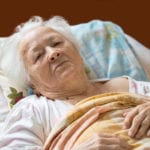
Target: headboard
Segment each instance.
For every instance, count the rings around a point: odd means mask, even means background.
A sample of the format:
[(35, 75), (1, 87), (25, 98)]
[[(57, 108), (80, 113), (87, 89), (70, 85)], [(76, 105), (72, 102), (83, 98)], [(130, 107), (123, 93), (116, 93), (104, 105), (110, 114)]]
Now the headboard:
[(149, 17), (149, 7), (148, 0), (136, 1), (138, 0), (95, 0), (89, 1), (91, 0), (54, 0), (52, 1), (48, 0), (40, 1), (33, 0), (31, 1), (27, 0), (23, 1), (17, 0), (9, 1), (5, 0), (0, 6), (0, 19), (1, 17), (0, 37), (5, 36), (12, 34), (15, 27), (19, 24), (26, 21), (32, 16), (37, 15), (42, 16), (45, 20), (52, 16), (57, 15), (64, 16), (68, 20), (70, 24), (77, 24), (89, 21), (94, 19), (98, 19), (107, 21), (111, 21), (119, 25), (123, 28), (126, 33), (132, 36), (146, 46), (150, 48), (150, 31), (149, 26), (150, 28)]

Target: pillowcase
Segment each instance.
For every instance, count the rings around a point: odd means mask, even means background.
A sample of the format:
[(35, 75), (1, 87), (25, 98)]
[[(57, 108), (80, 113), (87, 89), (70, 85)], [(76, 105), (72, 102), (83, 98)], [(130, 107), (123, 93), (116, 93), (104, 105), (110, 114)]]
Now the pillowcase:
[(133, 78), (137, 80), (142, 80), (147, 82), (148, 78), (136, 55), (133, 50), (133, 48), (126, 39), (126, 35), (121, 28), (117, 25), (111, 22), (96, 20), (94, 20), (87, 23), (72, 26), (71, 28), (73, 33), (77, 39), (81, 46), (81, 50), (80, 51), (82, 56), (83, 56), (85, 64), (89, 67), (89, 71), (90, 70), (88, 75), (90, 79), (105, 78), (110, 78), (125, 75), (131, 76)]
[(1, 71), (0, 72), (0, 86), (1, 92), (0, 99), (3, 100), (5, 99), (7, 101), (6, 105), (7, 104), (10, 110), (13, 106), (15, 104), (24, 97), (28, 95), (25, 89), (20, 88), (16, 83), (15, 85), (15, 82), (3, 75)]

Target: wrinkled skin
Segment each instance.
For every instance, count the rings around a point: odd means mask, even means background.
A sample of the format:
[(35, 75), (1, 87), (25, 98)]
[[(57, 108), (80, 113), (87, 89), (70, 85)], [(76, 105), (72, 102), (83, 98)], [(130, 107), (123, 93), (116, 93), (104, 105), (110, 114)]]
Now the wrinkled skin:
[(124, 128), (129, 129), (129, 133), (128, 131), (129, 136), (134, 137), (132, 138), (137, 138), (137, 139), (141, 138), (145, 135), (148, 135), (146, 136), (150, 137), (150, 102), (149, 102), (139, 105), (131, 110), (125, 113)]
[(72, 43), (59, 33), (50, 28), (46, 27), (38, 27), (25, 34), (25, 35), (20, 43), (19, 49), (28, 73), (31, 79), (31, 83), (36, 91), (45, 96), (52, 99), (59, 98), (63, 99), (69, 96), (77, 95), (86, 90), (87, 86), (89, 82), (85, 73), (83, 64), (82, 59), (78, 51)]

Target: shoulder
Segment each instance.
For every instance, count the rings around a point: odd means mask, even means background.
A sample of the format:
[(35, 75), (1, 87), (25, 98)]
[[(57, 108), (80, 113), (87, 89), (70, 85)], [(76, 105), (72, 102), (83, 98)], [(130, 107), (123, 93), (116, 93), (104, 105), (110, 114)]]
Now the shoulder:
[(36, 95), (32, 95), (25, 98), (16, 104), (12, 110), (11, 113), (18, 114), (26, 114), (23, 116), (29, 116), (27, 117), (33, 118), (37, 121), (42, 123), (43, 125), (44, 126), (48, 126), (45, 128), (51, 128), (56, 121), (58, 119), (65, 115), (65, 113), (73, 107), (73, 106), (60, 100), (54, 100), (54, 101), (43, 96), (37, 97)]
[[(30, 95), (32, 96), (28, 96), (24, 98), (20, 101), (14, 105), (14, 106), (11, 110), (7, 117), (8, 121), (10, 118), (11, 120), (13, 115), (14, 120), (20, 118), (18, 119), (29, 117), (30, 115), (31, 119), (33, 117), (37, 117), (39, 120), (40, 118), (39, 116), (45, 112), (42, 110), (45, 110), (47, 106), (47, 103), (45, 99), (44, 98), (40, 98), (35, 95)], [(14, 117), (17, 116), (16, 118)]]
[(124, 77), (116, 77), (118, 78), (113, 78), (107, 82), (107, 84), (113, 91), (120, 92), (129, 92), (129, 82), (128, 78)]
[(44, 103), (47, 103), (47, 99), (44, 97), (38, 97), (35, 95), (30, 95), (32, 96), (28, 96), (24, 98), (16, 104), (14, 105), (13, 110), (18, 109), (27, 110), (22, 108), (28, 108), (32, 107), (33, 108), (34, 106), (35, 110), (37, 108), (38, 109), (42, 107), (45, 107), (43, 106), (47, 104)]
[[(28, 137), (25, 135), (35, 135), (32, 139), (36, 139), (41, 136), (41, 134), (45, 135), (40, 139), (42, 141), (44, 140), (42, 138), (45, 138), (50, 131), (51, 130), (50, 117), (48, 102), (49, 101), (45, 99), (47, 98), (42, 97), (38, 97), (34, 95), (30, 96), (29, 96), (23, 99), (16, 104), (15, 105), (7, 116), (4, 123), (2, 131), (6, 138), (13, 132), (16, 137), (19, 129), (19, 132), (26, 136), (24, 138)], [(38, 135), (37, 137), (36, 136), (37, 135)], [(25, 140), (26, 142), (26, 139)]]
[(126, 77), (115, 77), (117, 78), (113, 78), (109, 81), (113, 83), (115, 82), (116, 83), (123, 83), (127, 84), (128, 82), (128, 78)]
[[(49, 124), (49, 115), (46, 119), (46, 114), (42, 105), (46, 102), (43, 98), (43, 100), (33, 95), (25, 98), (16, 104), (7, 116), (1, 130), (1, 134), (5, 140), (3, 140), (3, 144), (1, 146), (0, 144), (0, 148), (5, 147), (7, 148), (10, 147), (13, 149), (12, 147), (19, 148), (21, 145), (21, 147), (25, 147), (25, 149), (41, 149), (43, 143), (51, 129), (51, 127)], [(1, 141), (3, 139), (0, 139), (0, 143)]]

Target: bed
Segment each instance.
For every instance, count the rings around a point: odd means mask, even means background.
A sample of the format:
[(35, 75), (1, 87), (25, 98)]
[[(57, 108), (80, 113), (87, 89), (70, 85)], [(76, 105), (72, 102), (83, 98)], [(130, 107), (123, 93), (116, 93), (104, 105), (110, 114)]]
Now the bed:
[[(107, 79), (111, 78), (125, 75), (130, 76), (135, 79), (145, 81), (150, 81), (150, 60), (149, 58), (150, 54), (150, 50), (130, 36), (125, 33), (121, 27), (117, 25), (112, 22), (103, 21), (99, 20), (93, 20), (89, 22), (71, 26), (71, 30), (79, 42), (81, 46), (81, 50), (80, 52), (84, 59), (85, 69), (88, 75), (89, 79), (93, 80), (98, 79)], [(31, 89), (23, 89), (16, 83), (15, 83), (13, 79), (3, 73), (7, 69), (4, 63), (6, 59), (11, 59), (7, 52), (11, 49), (11, 45), (12, 47), (15, 40), (14, 34), (10, 36), (0, 39), (0, 125), (2, 128), (5, 118), (11, 110), (14, 105), (22, 98), (31, 95), (32, 91)]]

